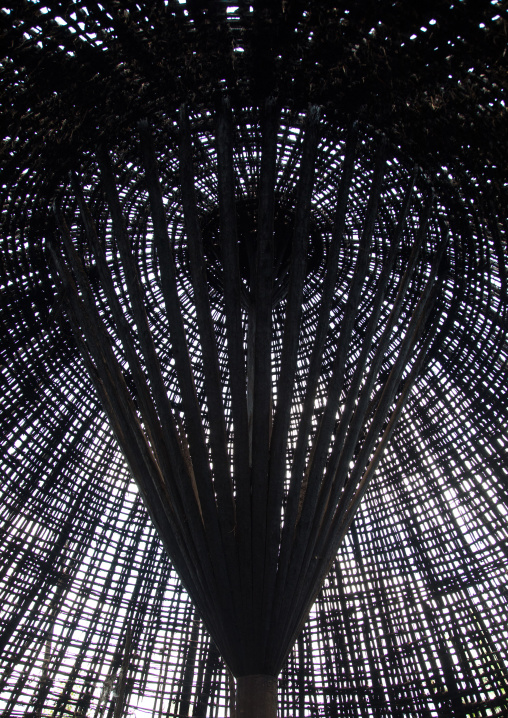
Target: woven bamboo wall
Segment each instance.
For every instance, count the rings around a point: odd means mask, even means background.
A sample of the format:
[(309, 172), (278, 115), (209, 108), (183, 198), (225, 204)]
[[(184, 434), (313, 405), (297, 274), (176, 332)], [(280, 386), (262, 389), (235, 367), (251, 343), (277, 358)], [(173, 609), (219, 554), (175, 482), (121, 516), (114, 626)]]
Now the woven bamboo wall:
[[(501, 4), (464, 2), (444, 9), (437, 2), (423, 15), (402, 10), (395, 19), (389, 2), (361, 11), (346, 3), (332, 17), (323, 5), (312, 14), (304, 3), (291, 3), (283, 22), (258, 4), (225, 13), (228, 3), (215, 3), (217, 18), (201, 14), (199, 3), (156, 5), (151, 20), (132, 4), (49, 4), (33, 2), (1, 15), (6, 41), (2, 69), (5, 126), (2, 183), (3, 225), (0, 273), (1, 362), (0, 603), (0, 710), (4, 716), (225, 716), (230, 714), (233, 680), (203, 628), (152, 527), (65, 325), (63, 305), (44, 250), (46, 210), (65, 182), (61, 178), (79, 155), (89, 161), (90, 138), (100, 125), (105, 136), (124, 145), (136, 121), (151, 107), (152, 118), (161, 117), (161, 86), (174, 106), (193, 93), (199, 103), (211, 96), (219, 72), (241, 106), (255, 103), (265, 65), (255, 71), (259, 40), (271, 25), (279, 28), (269, 50), (281, 60), (270, 80), (295, 115), (310, 100), (325, 107), (326, 121), (341, 137), (352, 116), (384, 130), (393, 143), (435, 175), (447, 210), (458, 202), (457, 223), (451, 227), (450, 258), (454, 278), (444, 295), (445, 335), (428, 359), (361, 508), (279, 680), (279, 716), (422, 716), (502, 716), (508, 713), (508, 556), (506, 211), (502, 199), (506, 182), (505, 75), (502, 57), (506, 13)], [(292, 23), (299, 40), (294, 46), (281, 29)], [(345, 57), (330, 54), (342, 36)], [(101, 68), (95, 55), (106, 48), (109, 60)], [(327, 151), (322, 150), (321, 177), (328, 166)], [(187, 68), (176, 81), (174, 66)]]

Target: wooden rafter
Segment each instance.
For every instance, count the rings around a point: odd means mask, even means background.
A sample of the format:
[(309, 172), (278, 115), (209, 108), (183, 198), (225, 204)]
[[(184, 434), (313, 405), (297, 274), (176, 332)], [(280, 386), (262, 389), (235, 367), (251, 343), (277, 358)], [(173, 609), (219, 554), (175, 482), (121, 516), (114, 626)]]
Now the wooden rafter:
[[(233, 115), (226, 102), (218, 109), (213, 128), (219, 199), (216, 239), (204, 239), (201, 223), (210, 224), (199, 204), (194, 164), (196, 134), (184, 107), (179, 113), (178, 172), (190, 294), (196, 329), (190, 336), (180, 287), (182, 268), (172, 246), (154, 143), (147, 123), (140, 124), (140, 148), (164, 303), (164, 324), (171, 339), (175, 384), (168, 387), (128, 229), (112, 163), (103, 149), (99, 154), (102, 182), (120, 262), (110, 267), (104, 253), (109, 237), (99, 236), (77, 178), (72, 181), (83, 226), (135, 390), (131, 397), (119, 362), (85, 270), (61, 214), (56, 215), (75, 283), (54, 246), (53, 253), (66, 289), (73, 329), (98, 387), (99, 394), (151, 512), (161, 533), (178, 566), (182, 564), (187, 586), (221, 652), (237, 676), (277, 676), (297, 636), (385, 448), (423, 363), (437, 323), (431, 318), (439, 292), (438, 271), (446, 245), (446, 231), (429, 258), (423, 255), (432, 208), (432, 192), (420, 208), (419, 228), (409, 241), (408, 220), (416, 199), (417, 169), (407, 176), (405, 192), (393, 224), (386, 255), (379, 269), (371, 264), (384, 200), (390, 188), (387, 141), (380, 139), (368, 183), (367, 198), (346, 288), (338, 280), (338, 267), (343, 258), (348, 212), (358, 146), (358, 128), (352, 128), (345, 146), (323, 285), (307, 359), (300, 352), (306, 287), (312, 268), (315, 177), (318, 148), (323, 127), (313, 106), (302, 125), (292, 227), (281, 223), (276, 202), (280, 109), (270, 100), (262, 109), (258, 195), (246, 210), (237, 196)], [(121, 270), (132, 320), (128, 319), (111, 272)], [(168, 388), (180, 394), (185, 424), (179, 426), (168, 397)], [(371, 271), (379, 272), (372, 301), (365, 298)], [(409, 260), (395, 272), (404, 241)], [(255, 229), (244, 215), (254, 210)], [(295, 391), (302, 403), (295, 415)], [(312, 419), (319, 401), (319, 421)], [(200, 364), (190, 356), (199, 350)], [(402, 320), (406, 329), (395, 332)]]

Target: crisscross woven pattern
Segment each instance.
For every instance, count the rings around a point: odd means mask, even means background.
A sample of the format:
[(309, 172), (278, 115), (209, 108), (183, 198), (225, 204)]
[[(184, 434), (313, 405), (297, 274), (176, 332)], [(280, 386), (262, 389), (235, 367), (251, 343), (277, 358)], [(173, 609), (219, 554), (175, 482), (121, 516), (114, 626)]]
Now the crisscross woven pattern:
[[(506, 711), (508, 680), (506, 620), (507, 480), (505, 146), (505, 78), (502, 64), (503, 8), (467, 2), (419, 13), (381, 2), (365, 8), (287, 3), (281, 11), (262, 4), (159, 3), (150, 14), (129, 3), (26, 4), (2, 14), (6, 44), (2, 66), (6, 126), (2, 164), (3, 233), (1, 242), (2, 392), (0, 707), (5, 715), (160, 716), (223, 716), (233, 712), (234, 673), (244, 673), (247, 659), (240, 649), (253, 639), (240, 614), (225, 632), (226, 594), (199, 589), (213, 574), (213, 556), (197, 551), (201, 573), (185, 575), (185, 551), (174, 549), (175, 562), (198, 607), (196, 612), (163, 546), (171, 532), (149, 515), (127, 465), (128, 453), (89, 374), (99, 367), (81, 313), (68, 313), (75, 286), (76, 307), (87, 298), (65, 243), (65, 229), (80, 261), (131, 404), (151, 448), (156, 446), (109, 294), (86, 230), (82, 204), (91, 217), (131, 344), (156, 399), (104, 180), (105, 154), (111, 166), (170, 410), (183, 446), (192, 434), (164, 300), (165, 283), (140, 141), (146, 126), (152, 139), (176, 278), (176, 287), (206, 451), (213, 473), (212, 506), (221, 507), (205, 366), (207, 361), (196, 309), (196, 287), (182, 190), (180, 105), (185, 102), (191, 142), (195, 199), (221, 385), (227, 464), (236, 510), (242, 490), (235, 467), (235, 422), (223, 261), (216, 119), (225, 95), (231, 106), (243, 359), (249, 364), (249, 306), (255, 293), (265, 94), (278, 108), (275, 150), (270, 362), (270, 413), (276, 417), (285, 367), (283, 350), (303, 153), (310, 104), (319, 114), (298, 338), (279, 497), (270, 520), (281, 529), (277, 543), (263, 542), (264, 627), (255, 638), (267, 651), (265, 671), (279, 672), (279, 716), (501, 716)], [(323, 471), (311, 467), (357, 273), (372, 199), (377, 201), (361, 289), (350, 332), (330, 435), (338, 436), (349, 396), (356, 408), (355, 371), (362, 361), (358, 392), (365, 386), (386, 326), (390, 326), (362, 425), (351, 448), (351, 465), (362, 455), (382, 389), (403, 349), (407, 329), (431, 278), (437, 287), (374, 436), (379, 442), (402, 395), (399, 416), (356, 513), (340, 504), (341, 482), (329, 521), (338, 523), (341, 505), (351, 526), (340, 544), (318, 534), (320, 513), (312, 514), (307, 486), (318, 485), (317, 506), (334, 490), (333, 442), (323, 448)], [(325, 326), (320, 371), (302, 460), (311, 473), (292, 476), (311, 358), (319, 326)], [(304, 516), (317, 552), (295, 550), (283, 529)], [(342, 233), (333, 235), (352, 133), (356, 135)], [(320, 315), (332, 247), (341, 241), (327, 322)], [(197, 514), (183, 512), (171, 530), (192, 542)], [(395, 323), (388, 323), (416, 243), (415, 264)], [(297, 580), (304, 565), (322, 586), (316, 601), (312, 582)], [(396, 250), (390, 255), (406, 198), (410, 198)], [(282, 589), (268, 570), (273, 564), (286, 574)], [(378, 323), (369, 329), (378, 296), (383, 296)], [(375, 444), (365, 454), (362, 472), (375, 452)], [(311, 613), (301, 633), (299, 617)]]

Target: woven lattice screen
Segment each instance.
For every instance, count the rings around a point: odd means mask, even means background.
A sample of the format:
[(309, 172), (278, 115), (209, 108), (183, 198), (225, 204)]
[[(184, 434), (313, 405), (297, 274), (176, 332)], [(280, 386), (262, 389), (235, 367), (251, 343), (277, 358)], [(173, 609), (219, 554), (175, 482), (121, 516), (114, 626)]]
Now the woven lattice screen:
[[(158, 261), (140, 164), (138, 125), (147, 116), (152, 129), (176, 264), (181, 270), (179, 288), (201, 404), (206, 405), (193, 312), (189, 264), (177, 179), (178, 105), (185, 100), (190, 110), (199, 209), (218, 344), (226, 352), (221, 311), (221, 273), (216, 251), (219, 224), (213, 122), (218, 92), (227, 90), (234, 106), (238, 217), (246, 228), (255, 216), (255, 194), (261, 165), (259, 108), (263, 87), (282, 107), (277, 143), (276, 233), (283, 238), (294, 217), (306, 107), (311, 100), (321, 113), (300, 349), (301, 366), (315, 328), (329, 250), (336, 197), (344, 167), (348, 129), (359, 118), (358, 139), (334, 309), (325, 352), (329, 362), (346, 300), (344, 289), (352, 280), (380, 145), (387, 136), (388, 160), (361, 307), (352, 337), (361, 347), (372, 302), (404, 197), (420, 163), (406, 229), (394, 264), (393, 297), (433, 188), (435, 197), (414, 286), (404, 311), (410, 318), (443, 237), (448, 236), (428, 352), (371, 484), (279, 679), (279, 716), (503, 716), (508, 705), (507, 564), (508, 537), (506, 271), (504, 128), (503, 7), (465, 2), (446, 8), (394, 13), (390, 2), (360, 12), (353, 4), (336, 9), (288, 2), (282, 10), (217, 2), (206, 12), (199, 3), (156, 4), (150, 15), (132, 4), (26, 3), (2, 14), (6, 42), (2, 67), (6, 125), (2, 179), (3, 227), (1, 251), (2, 389), (0, 708), (4, 716), (224, 716), (233, 713), (234, 679), (202, 624), (153, 528), (84, 366), (66, 314), (67, 296), (51, 262), (47, 244), (60, 236), (51, 204), (71, 228), (73, 241), (85, 263), (101, 315), (111, 330), (110, 312), (84, 232), (68, 169), (77, 177), (100, 234), (109, 244), (107, 258), (119, 297), (130, 304), (95, 161), (98, 145), (110, 153), (144, 288), (150, 322), (169, 386), (175, 382), (171, 350), (165, 336)], [(273, 319), (277, 334), (283, 324), (287, 276), (276, 273)], [(248, 288), (250, 258), (243, 256), (241, 277)], [(276, 246), (276, 263), (284, 270), (285, 243)], [(178, 390), (169, 395), (178, 413)], [(301, 387), (292, 398), (296, 406), (302, 399)], [(281, 372), (275, 361), (274, 385)]]

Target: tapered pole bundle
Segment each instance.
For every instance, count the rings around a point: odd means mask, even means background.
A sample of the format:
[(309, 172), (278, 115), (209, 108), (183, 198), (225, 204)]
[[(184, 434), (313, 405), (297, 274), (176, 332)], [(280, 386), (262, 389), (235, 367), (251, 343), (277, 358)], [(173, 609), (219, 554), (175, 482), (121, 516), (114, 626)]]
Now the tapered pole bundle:
[[(77, 214), (56, 208), (57, 237), (50, 242), (54, 265), (64, 287), (71, 326), (100, 399), (158, 531), (221, 654), (238, 680), (236, 715), (243, 718), (276, 716), (277, 676), (304, 623), (340, 543), (352, 521), (435, 338), (442, 271), (447, 239), (446, 225), (433, 219), (433, 193), (412, 167), (396, 174), (385, 138), (371, 140), (368, 158), (360, 142), (360, 127), (351, 127), (345, 140), (335, 139), (341, 159), (333, 198), (324, 200), (317, 189), (319, 149), (333, 142), (316, 106), (297, 121), (289, 184), (282, 139), (291, 127), (287, 116), (270, 99), (260, 109), (257, 173), (247, 185), (238, 169), (243, 149), (228, 102), (223, 101), (203, 136), (202, 121), (181, 107), (174, 141), (163, 150), (171, 156), (171, 180), (161, 172), (161, 136), (153, 137), (147, 122), (140, 123), (138, 155), (143, 188), (136, 187), (157, 259), (156, 289), (143, 283), (139, 264), (149, 246), (135, 246), (129, 232), (129, 192), (106, 147), (96, 153), (103, 199), (100, 221), (95, 220), (85, 197), (89, 191), (74, 175), (69, 194), (77, 199)], [(393, 206), (392, 182), (405, 184), (402, 200)], [(82, 232), (88, 248), (80, 254), (71, 232)], [(198, 162), (206, 150), (210, 167), (206, 177)], [(178, 210), (168, 217), (168, 194)]]

